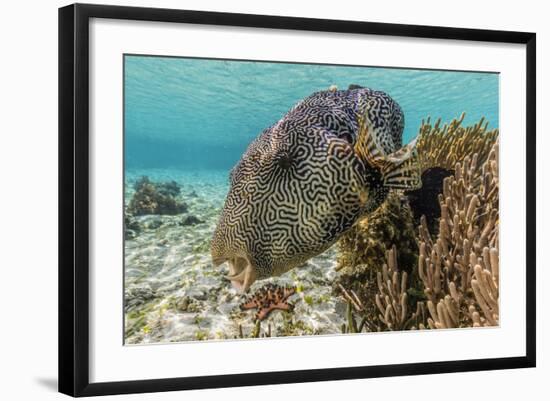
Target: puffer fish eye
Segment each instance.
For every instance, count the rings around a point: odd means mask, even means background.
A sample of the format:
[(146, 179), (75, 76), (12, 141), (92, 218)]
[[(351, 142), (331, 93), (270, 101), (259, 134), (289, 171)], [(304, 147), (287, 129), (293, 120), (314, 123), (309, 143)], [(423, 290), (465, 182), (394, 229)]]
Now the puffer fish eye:
[(351, 134), (349, 133), (345, 133), (342, 135), (342, 139), (344, 140), (349, 144), (353, 144), (353, 139)]
[(278, 166), (283, 169), (289, 169), (292, 165), (293, 161), (293, 157), (288, 153), (284, 152), (286, 153), (284, 153), (278, 157), (277, 162)]

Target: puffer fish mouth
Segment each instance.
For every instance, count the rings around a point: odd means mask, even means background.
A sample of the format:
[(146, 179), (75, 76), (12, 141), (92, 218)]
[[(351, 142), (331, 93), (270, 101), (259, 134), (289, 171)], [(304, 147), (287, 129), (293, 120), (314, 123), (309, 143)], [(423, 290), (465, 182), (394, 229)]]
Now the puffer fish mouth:
[(246, 292), (255, 281), (256, 279), (256, 270), (247, 257), (237, 256), (238, 257), (226, 258), (219, 258), (213, 259), (214, 266), (218, 266), (225, 262), (228, 262), (229, 270), (229, 274), (223, 277), (230, 280), (234, 288), (238, 291), (242, 293)]

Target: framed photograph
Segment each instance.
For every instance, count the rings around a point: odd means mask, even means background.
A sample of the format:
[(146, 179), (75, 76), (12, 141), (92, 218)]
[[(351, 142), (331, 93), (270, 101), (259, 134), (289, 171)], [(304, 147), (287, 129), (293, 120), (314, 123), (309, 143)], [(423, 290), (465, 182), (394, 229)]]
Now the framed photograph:
[(82, 396), (533, 367), (535, 360), (535, 38), (533, 33), (192, 11), (76, 4), (59, 9), (59, 391), (74, 396)]

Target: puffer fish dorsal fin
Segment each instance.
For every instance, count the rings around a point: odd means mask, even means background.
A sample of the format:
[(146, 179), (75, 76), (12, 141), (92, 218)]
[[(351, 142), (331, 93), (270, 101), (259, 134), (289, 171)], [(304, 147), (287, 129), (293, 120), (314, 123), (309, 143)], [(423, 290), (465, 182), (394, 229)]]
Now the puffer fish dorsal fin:
[(367, 112), (359, 118), (358, 124), (359, 128), (358, 139), (354, 149), (359, 158), (367, 162), (372, 166), (378, 168), (382, 174), (384, 186), (395, 189), (406, 190), (412, 190), (420, 188), (422, 184), (420, 176), (421, 176), (416, 148), (416, 139), (391, 154), (386, 154), (377, 143), (372, 126), (368, 123)]

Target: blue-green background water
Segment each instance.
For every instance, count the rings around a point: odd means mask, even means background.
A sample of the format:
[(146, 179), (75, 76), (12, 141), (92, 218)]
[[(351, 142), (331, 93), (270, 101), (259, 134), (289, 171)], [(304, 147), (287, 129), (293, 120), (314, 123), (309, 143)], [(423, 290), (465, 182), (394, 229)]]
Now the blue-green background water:
[(125, 117), (125, 160), (127, 169), (174, 168), (188, 170), (208, 169), (228, 170), (237, 162), (251, 140), (265, 128), (276, 122), (296, 103), (313, 92), (326, 89), (331, 85), (337, 85), (340, 90), (352, 83), (387, 92), (401, 105), (405, 115), (404, 143), (408, 142), (417, 135), (421, 121), (428, 116), (447, 122), (466, 111), (465, 124), (474, 124), (484, 115), (492, 128), (498, 128), (499, 112), (499, 75), (494, 73), (439, 71), (370, 67), (359, 67), (235, 61), (127, 55), (124, 63)]

